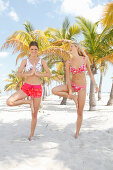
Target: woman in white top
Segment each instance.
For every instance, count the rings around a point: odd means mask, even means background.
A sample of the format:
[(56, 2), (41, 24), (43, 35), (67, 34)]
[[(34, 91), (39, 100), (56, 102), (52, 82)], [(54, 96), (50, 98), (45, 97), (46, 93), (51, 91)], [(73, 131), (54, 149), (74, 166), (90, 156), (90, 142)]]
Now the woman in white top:
[[(17, 76), (20, 77), (25, 78), (25, 82), (21, 89), (9, 97), (6, 102), (8, 106), (15, 106), (23, 104), (30, 104), (32, 115), (31, 128), (31, 132), (29, 138), (29, 140), (31, 140), (34, 134), (35, 129), (37, 121), (37, 113), (40, 105), (42, 93), (42, 88), (40, 80), (40, 77), (48, 77), (50, 76), (50, 72), (48, 67), (44, 59), (40, 59), (38, 55), (38, 43), (34, 41), (32, 41), (29, 45), (29, 58), (25, 59), (23, 59), (17, 73)], [(46, 73), (41, 73), (42, 69), (42, 65)], [(28, 96), (32, 97), (30, 98), (32, 99), (26, 100), (24, 99)]]

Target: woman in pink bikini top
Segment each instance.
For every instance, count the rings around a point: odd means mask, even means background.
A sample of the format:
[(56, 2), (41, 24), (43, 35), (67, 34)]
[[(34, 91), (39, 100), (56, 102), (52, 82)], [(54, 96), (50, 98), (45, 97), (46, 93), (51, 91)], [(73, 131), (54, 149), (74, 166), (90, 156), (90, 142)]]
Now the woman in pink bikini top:
[[(82, 73), (80, 72), (85, 72), (86, 71), (85, 64), (85, 57), (83, 57), (83, 64), (77, 69), (76, 70), (73, 66), (72, 68), (71, 65), (70, 66), (70, 70), (72, 73), (73, 74)], [(70, 64), (70, 60), (69, 59), (69, 64)]]
[[(78, 138), (80, 129), (81, 127), (83, 116), (83, 109), (85, 104), (86, 94), (86, 78), (85, 74), (86, 68), (91, 79), (95, 86), (96, 90), (96, 92), (98, 91), (98, 87), (97, 86), (94, 78), (90, 68), (90, 63), (88, 57), (85, 53), (84, 51), (78, 43), (73, 42), (70, 46), (70, 53), (72, 56), (72, 58), (66, 62), (66, 74), (67, 84), (65, 85), (61, 85), (56, 87), (52, 89), (53, 94), (64, 97), (70, 99), (71, 99), (75, 102), (77, 109), (77, 122), (75, 138)], [(75, 91), (77, 94), (77, 96), (74, 95)]]

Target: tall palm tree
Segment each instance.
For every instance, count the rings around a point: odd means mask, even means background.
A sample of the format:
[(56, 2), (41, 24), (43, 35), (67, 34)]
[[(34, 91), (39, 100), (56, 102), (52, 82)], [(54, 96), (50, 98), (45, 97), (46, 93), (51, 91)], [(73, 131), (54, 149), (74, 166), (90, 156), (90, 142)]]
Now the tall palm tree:
[[(107, 29), (107, 28), (104, 29), (101, 34), (99, 34), (97, 33), (97, 29), (98, 23), (94, 23), (94, 24), (88, 20), (87, 20), (83, 17), (77, 17), (77, 22), (82, 31), (82, 33), (84, 36), (84, 42), (83, 40), (82, 44), (86, 50), (86, 52), (89, 57), (91, 64), (91, 70), (93, 75), (95, 75), (97, 73), (98, 65), (101, 61), (108, 61), (113, 63), (113, 51), (111, 43), (108, 42), (112, 42), (113, 38), (113, 29), (112, 25), (111, 27)], [(93, 81), (90, 81), (90, 85), (89, 106), (90, 106), (89, 110), (95, 110), (96, 103), (94, 91), (94, 86), (92, 82)]]
[[(103, 14), (102, 18), (101, 22), (102, 21), (103, 26), (108, 28), (112, 26), (113, 24), (113, 2), (111, 2), (105, 5)], [(107, 105), (111, 105), (113, 100), (113, 94), (112, 96), (113, 90), (113, 85), (112, 85), (109, 99), (107, 103)], [(113, 43), (112, 41), (112, 45), (113, 47)]]

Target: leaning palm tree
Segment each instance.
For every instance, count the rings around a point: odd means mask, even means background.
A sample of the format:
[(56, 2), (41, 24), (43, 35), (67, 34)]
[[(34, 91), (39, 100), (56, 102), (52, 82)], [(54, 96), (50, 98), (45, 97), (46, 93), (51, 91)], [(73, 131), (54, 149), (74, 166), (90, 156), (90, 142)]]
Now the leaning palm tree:
[[(87, 20), (83, 17), (77, 17), (77, 22), (82, 31), (82, 33), (84, 36), (84, 42), (83, 40), (82, 44), (86, 50), (86, 52), (89, 57), (91, 64), (91, 70), (93, 75), (95, 75), (97, 72), (98, 66), (100, 62), (105, 61), (105, 62), (108, 61), (112, 63), (113, 63), (113, 51), (111, 43), (108, 42), (112, 42), (113, 38), (113, 29), (112, 25), (109, 29), (105, 28), (102, 32), (103, 33), (99, 34), (97, 33), (97, 29), (98, 23), (92, 23), (88, 20)], [(96, 103), (94, 91), (94, 86), (91, 80), (90, 82), (90, 89), (89, 102), (89, 106), (90, 106), (89, 110), (95, 110)]]

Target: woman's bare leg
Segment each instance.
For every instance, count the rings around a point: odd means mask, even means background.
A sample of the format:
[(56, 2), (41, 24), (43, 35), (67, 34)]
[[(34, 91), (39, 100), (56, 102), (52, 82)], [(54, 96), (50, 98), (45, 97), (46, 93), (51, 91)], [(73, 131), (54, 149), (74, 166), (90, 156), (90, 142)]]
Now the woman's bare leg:
[(32, 113), (34, 109), (33, 108), (33, 103), (32, 99), (25, 100), (26, 97), (28, 97), (26, 93), (25, 93), (21, 90), (20, 90), (16, 92), (8, 98), (6, 102), (8, 106), (16, 106), (24, 104), (30, 104), (31, 109)]
[(83, 109), (85, 104), (86, 94), (86, 87), (85, 89), (81, 89), (78, 93), (78, 103), (77, 116), (76, 130), (75, 138), (78, 138), (80, 129), (81, 127), (82, 122), (83, 118)]
[(75, 95), (69, 96), (69, 91), (67, 85), (60, 85), (58, 86), (53, 88), (52, 91), (53, 94), (56, 95), (70, 99), (74, 100), (74, 101), (76, 105), (76, 107), (78, 102), (77, 101), (77, 97)]
[(34, 112), (32, 112), (32, 116), (31, 125), (31, 131), (30, 135), (29, 140), (32, 140), (32, 136), (33, 137), (36, 126), (37, 122), (37, 114), (40, 106), (41, 100), (41, 98), (33, 98), (33, 100)]
[(56, 87), (55, 86), (52, 90), (52, 93), (55, 95), (59, 95), (57, 96), (68, 98), (68, 94), (69, 96), (67, 85), (60, 85)]
[(25, 100), (26, 96), (27, 98), (27, 94), (25, 94), (22, 90), (20, 90), (16, 92), (8, 98), (6, 102), (8, 106), (15, 106), (23, 104), (30, 104), (30, 101), (32, 100)]

